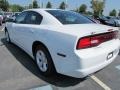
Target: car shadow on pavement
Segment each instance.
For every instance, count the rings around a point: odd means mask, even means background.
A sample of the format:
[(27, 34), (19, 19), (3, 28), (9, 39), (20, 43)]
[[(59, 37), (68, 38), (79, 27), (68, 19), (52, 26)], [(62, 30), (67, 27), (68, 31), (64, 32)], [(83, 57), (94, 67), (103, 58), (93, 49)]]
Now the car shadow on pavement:
[(86, 78), (82, 79), (76, 78), (66, 76), (56, 73), (54, 73), (54, 75), (50, 77), (45, 77), (41, 75), (40, 74), (39, 70), (34, 60), (31, 59), (29, 55), (24, 52), (23, 50), (16, 46), (17, 45), (7, 43), (5, 38), (1, 39), (1, 40), (3, 44), (10, 52), (23, 66), (36, 76), (41, 79), (50, 84), (61, 87), (75, 86), (75, 85), (79, 84), (79, 83), (84, 81), (85, 79)]

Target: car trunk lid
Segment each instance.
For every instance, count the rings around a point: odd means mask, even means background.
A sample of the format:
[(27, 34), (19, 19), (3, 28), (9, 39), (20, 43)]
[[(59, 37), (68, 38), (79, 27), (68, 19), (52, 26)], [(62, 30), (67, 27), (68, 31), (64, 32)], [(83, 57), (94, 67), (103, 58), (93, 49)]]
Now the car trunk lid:
[(63, 25), (63, 29), (62, 32), (66, 33), (80, 37), (92, 35), (97, 34), (109, 32), (114, 31), (119, 29), (117, 28), (116, 28), (104, 25), (98, 24), (72, 24), (70, 25)]

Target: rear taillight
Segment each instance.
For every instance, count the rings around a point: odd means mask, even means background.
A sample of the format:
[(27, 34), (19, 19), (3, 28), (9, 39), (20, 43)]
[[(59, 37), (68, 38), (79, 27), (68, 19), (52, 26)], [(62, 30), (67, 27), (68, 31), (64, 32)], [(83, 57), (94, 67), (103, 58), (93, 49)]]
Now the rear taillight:
[(97, 46), (102, 43), (110, 40), (118, 38), (118, 31), (114, 31), (112, 32), (106, 33), (97, 35), (84, 37), (79, 40), (76, 48), (79, 49), (83, 49)]

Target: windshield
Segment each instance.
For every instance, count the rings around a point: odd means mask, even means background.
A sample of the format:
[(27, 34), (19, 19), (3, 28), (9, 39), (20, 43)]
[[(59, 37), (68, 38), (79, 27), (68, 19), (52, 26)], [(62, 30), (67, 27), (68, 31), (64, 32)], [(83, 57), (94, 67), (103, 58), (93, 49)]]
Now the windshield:
[(78, 13), (71, 11), (55, 10), (48, 10), (46, 11), (55, 17), (63, 24), (80, 24), (91, 23), (95, 23), (93, 21)]

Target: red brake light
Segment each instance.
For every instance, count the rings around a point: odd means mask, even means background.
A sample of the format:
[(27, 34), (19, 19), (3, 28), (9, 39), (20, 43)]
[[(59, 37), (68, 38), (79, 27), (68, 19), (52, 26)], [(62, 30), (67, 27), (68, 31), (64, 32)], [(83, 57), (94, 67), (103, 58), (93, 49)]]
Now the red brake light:
[(90, 47), (91, 41), (89, 37), (88, 38), (84, 38), (80, 39), (78, 44), (77, 47), (78, 49), (79, 47), (82, 48)]
[(84, 37), (79, 40), (77, 45), (77, 49), (83, 49), (92, 47), (97, 46), (102, 43), (110, 40), (115, 39), (118, 37), (118, 31), (114, 31), (112, 32), (106, 33), (92, 36)]

